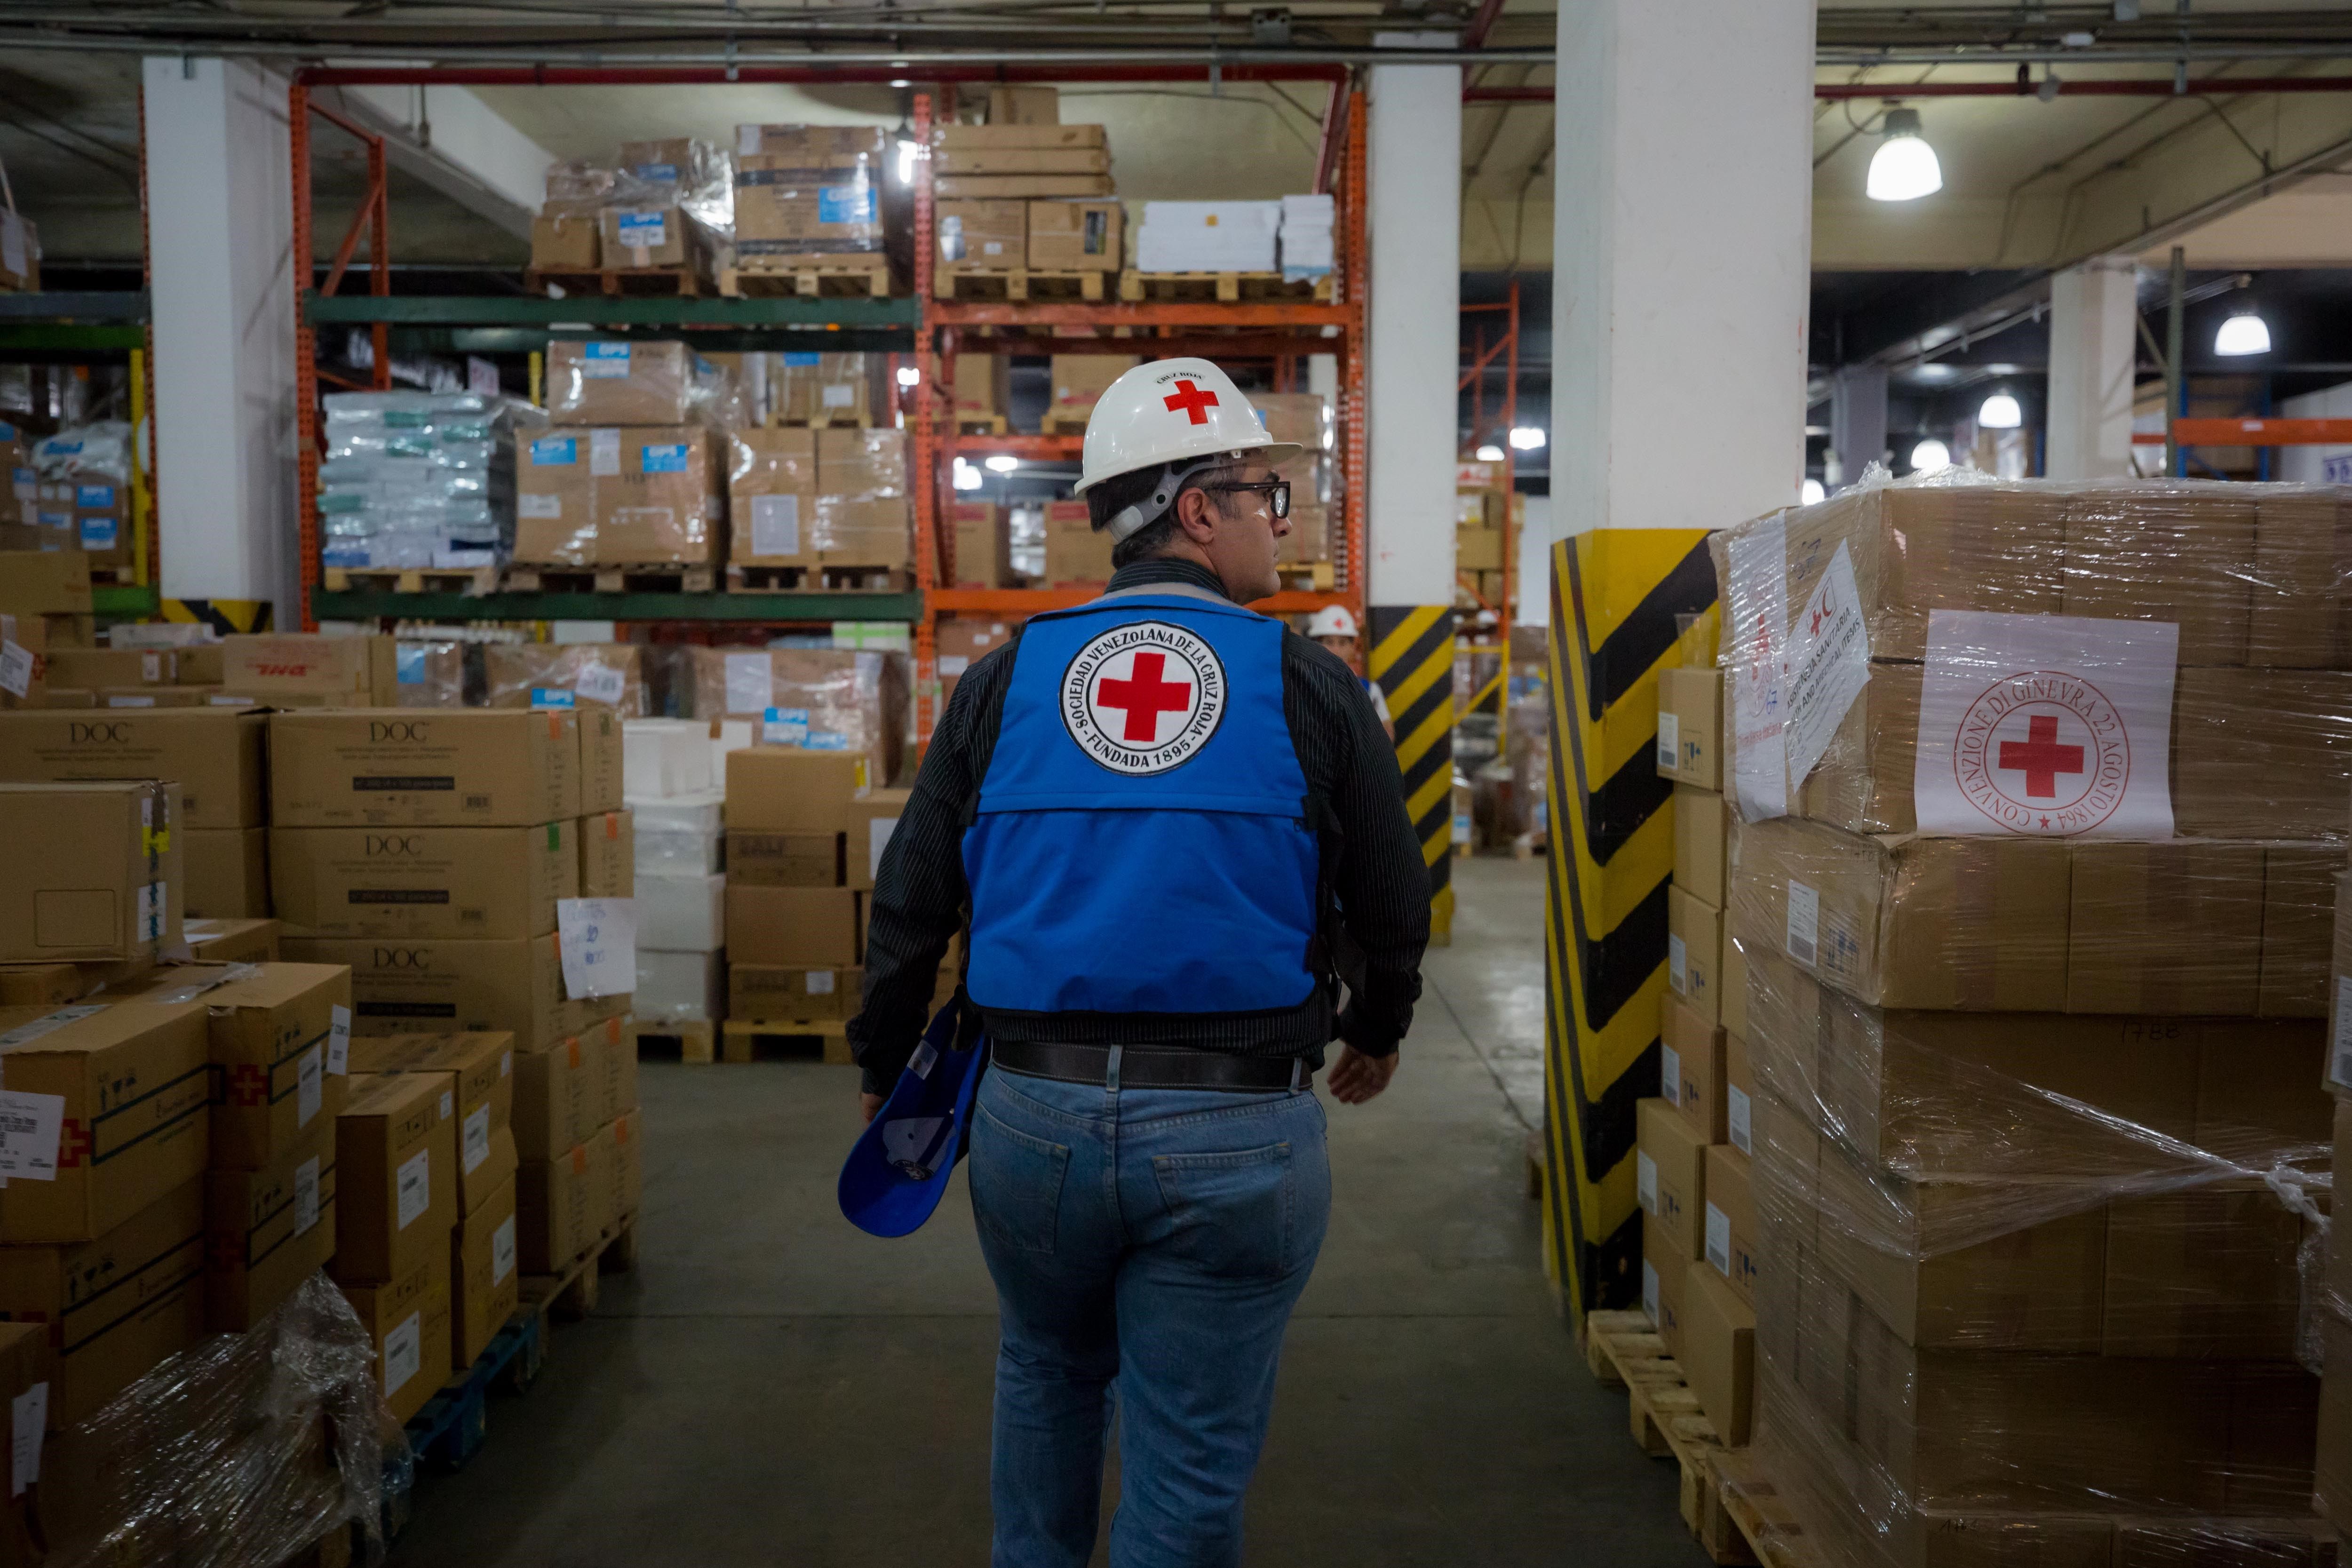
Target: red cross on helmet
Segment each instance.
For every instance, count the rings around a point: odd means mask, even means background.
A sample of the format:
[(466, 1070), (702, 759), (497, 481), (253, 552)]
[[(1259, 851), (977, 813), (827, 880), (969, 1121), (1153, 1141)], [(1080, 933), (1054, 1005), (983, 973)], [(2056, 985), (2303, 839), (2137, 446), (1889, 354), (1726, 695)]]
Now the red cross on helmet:
[(1277, 464), (1302, 450), (1297, 443), (1271, 441), (1259, 416), (1224, 372), (1207, 360), (1188, 357), (1151, 361), (1124, 374), (1100, 395), (1086, 431), (1079, 493), (1106, 479), (1143, 469), (1190, 467), (1199, 462), (1247, 458)]

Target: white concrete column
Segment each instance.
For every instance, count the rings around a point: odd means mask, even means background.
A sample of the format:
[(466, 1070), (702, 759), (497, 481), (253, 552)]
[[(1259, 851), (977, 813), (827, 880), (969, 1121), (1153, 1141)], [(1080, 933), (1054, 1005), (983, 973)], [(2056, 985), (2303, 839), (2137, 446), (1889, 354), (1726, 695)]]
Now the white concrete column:
[(154, 352), (154, 422), (163, 592), (169, 597), (273, 601), (280, 626), (289, 624), (296, 594), (295, 333), (287, 82), (246, 62), (177, 56), (144, 59), (143, 86)]
[[(1369, 246), (1371, 277), (1369, 342), (1368, 603), (1381, 605), (1452, 605), (1454, 582), (1454, 508), (1459, 334), (1461, 70), (1457, 66), (1374, 66), (1368, 73)], [(1382, 35), (1381, 44), (1448, 47), (1453, 35)]]
[[(1803, 476), (1810, 247), (1814, 9), (1811, 0), (1574, 0), (1559, 7), (1551, 482), (1553, 527), (1563, 536), (1599, 527), (1722, 527), (1796, 500)], [(1695, 376), (1713, 391), (1694, 395)]]
[(2053, 279), (2049, 337), (2045, 469), (2051, 479), (2083, 479), (2125, 476), (2130, 472), (2135, 369), (2137, 349), (2136, 266), (2130, 258), (2104, 258), (2056, 275)]
[(1870, 463), (1883, 460), (1886, 450), (1888, 372), (1880, 365), (1853, 365), (1841, 367), (1832, 374), (1830, 452), (1832, 470), (1824, 486), (1831, 491), (1857, 482)]

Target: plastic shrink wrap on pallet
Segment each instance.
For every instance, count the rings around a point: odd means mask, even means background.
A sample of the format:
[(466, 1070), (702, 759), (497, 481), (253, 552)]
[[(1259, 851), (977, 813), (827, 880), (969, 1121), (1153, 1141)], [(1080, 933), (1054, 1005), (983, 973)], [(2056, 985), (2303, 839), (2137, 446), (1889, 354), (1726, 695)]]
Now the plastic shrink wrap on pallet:
[(1717, 535), (1734, 820), (1725, 936), (1746, 979), (1724, 1166), (1753, 1194), (1746, 1214), (1708, 1205), (1705, 1258), (1752, 1307), (1756, 1457), (1822, 1563), (1843, 1565), (2332, 1563), (2335, 1531), (2312, 1511), (2332, 1103), (2323, 1085), (2333, 914), (2352, 797), (2352, 648), (2340, 637), (2345, 501), (2337, 491), (2261, 485), (1998, 483), (1960, 479), (1863, 486)]
[(326, 451), (319, 471), (319, 511), (322, 564), (357, 569), (466, 568), (503, 563), (511, 551), (515, 527), (514, 433), (543, 426), (545, 416), (526, 403), (496, 395), (409, 392), (333, 393), (324, 397)]

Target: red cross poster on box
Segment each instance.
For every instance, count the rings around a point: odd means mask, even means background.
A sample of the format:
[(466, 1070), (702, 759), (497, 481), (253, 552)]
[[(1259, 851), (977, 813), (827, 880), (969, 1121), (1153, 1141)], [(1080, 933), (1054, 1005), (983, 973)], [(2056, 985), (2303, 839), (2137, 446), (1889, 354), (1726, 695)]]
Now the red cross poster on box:
[(2179, 628), (2172, 623), (1938, 610), (1930, 615), (1916, 762), (1915, 795), (1920, 833), (2168, 839), (2175, 831), (2168, 790), (2171, 712)]

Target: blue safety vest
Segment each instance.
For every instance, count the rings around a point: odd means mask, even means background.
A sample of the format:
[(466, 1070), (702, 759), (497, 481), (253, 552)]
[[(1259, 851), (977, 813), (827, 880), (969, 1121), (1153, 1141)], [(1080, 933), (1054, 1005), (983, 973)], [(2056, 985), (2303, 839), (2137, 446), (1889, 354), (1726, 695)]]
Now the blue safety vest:
[(995, 747), (962, 842), (972, 910), (968, 994), (982, 1008), (1012, 1012), (1223, 1013), (1293, 1008), (1309, 998), (1319, 974), (1318, 820), (1284, 715), (1280, 623), (1232, 605), (1177, 595), (1119, 595), (1030, 618), (1018, 644)]

